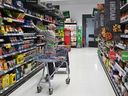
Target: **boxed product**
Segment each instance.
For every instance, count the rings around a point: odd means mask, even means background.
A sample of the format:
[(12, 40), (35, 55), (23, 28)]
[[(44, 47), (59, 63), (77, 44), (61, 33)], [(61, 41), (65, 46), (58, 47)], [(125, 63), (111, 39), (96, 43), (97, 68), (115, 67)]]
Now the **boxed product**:
[(2, 77), (2, 88), (5, 88), (9, 86), (10, 85), (9, 80), (9, 74), (6, 74), (6, 75)]
[(24, 9), (23, 4), (21, 0), (13, 0), (13, 5), (17, 8)]
[(2, 76), (0, 76), (0, 91), (2, 88)]
[(25, 58), (24, 59), (25, 54), (19, 54), (21, 55), (17, 55), (16, 60), (17, 64), (22, 64), (23, 63)]
[(2, 59), (0, 59), (0, 70), (7, 70), (8, 68), (6, 60)]
[(12, 16), (16, 19), (23, 21), (24, 20), (25, 14), (24, 13), (12, 12)]
[(7, 4), (12, 5), (12, 0), (3, 0), (3, 3)]
[(9, 76), (9, 83), (10, 85), (15, 83), (16, 81), (16, 73), (11, 73)]
[(8, 67), (11, 68), (15, 66), (16, 62), (16, 60), (14, 59), (12, 60), (7, 61)]
[(25, 70), (24, 70), (26, 74), (31, 71), (32, 67), (32, 63), (28, 63), (27, 65), (26, 63), (26, 67)]
[(20, 69), (21, 74), (21, 78), (25, 73), (24, 70), (25, 66), (23, 66), (25, 65), (21, 66), (21, 71)]
[(4, 0), (0, 0), (0, 5), (2, 5), (3, 1)]
[(0, 26), (0, 34), (6, 34), (7, 32), (5, 30), (4, 26)]
[(19, 80), (21, 77), (21, 73), (19, 69), (16, 69), (16, 80)]

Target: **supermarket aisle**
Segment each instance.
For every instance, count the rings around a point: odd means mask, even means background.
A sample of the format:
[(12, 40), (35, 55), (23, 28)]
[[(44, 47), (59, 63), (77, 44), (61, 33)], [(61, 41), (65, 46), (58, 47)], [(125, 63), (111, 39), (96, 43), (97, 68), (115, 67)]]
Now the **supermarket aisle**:
[[(72, 51), (70, 54), (71, 59), (70, 57), (71, 65), (70, 63), (71, 73), (71, 83), (68, 87), (65, 83), (65, 75), (59, 75), (59, 74), (55, 76), (54, 81), (53, 79), (52, 84), (54, 88), (54, 94), (51, 96), (115, 96), (114, 92), (112, 88), (100, 63), (98, 59), (97, 53), (97, 49), (91, 48), (86, 48), (84, 49), (72, 49)], [(48, 96), (48, 92), (47, 85), (44, 85), (44, 88), (40, 94), (36, 93), (36, 86), (39, 79), (41, 75), (41, 72), (40, 72), (37, 74), (22, 86), (15, 91), (9, 96)]]

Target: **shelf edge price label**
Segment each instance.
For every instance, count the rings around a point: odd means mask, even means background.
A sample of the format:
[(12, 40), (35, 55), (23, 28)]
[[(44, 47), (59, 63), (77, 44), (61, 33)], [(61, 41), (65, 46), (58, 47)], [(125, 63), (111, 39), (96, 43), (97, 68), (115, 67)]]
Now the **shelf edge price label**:
[(128, 51), (122, 51), (121, 56), (122, 60), (124, 61), (128, 61)]
[(116, 60), (116, 52), (112, 51), (109, 51), (108, 55), (111, 60)]

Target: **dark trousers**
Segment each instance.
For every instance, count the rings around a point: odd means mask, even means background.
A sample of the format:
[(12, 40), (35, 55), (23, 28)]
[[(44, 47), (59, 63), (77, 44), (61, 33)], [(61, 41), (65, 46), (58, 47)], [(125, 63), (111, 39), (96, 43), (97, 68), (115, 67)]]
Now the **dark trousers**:
[(48, 66), (49, 75), (53, 75), (52, 74), (55, 70), (53, 62), (49, 62), (48, 65)]

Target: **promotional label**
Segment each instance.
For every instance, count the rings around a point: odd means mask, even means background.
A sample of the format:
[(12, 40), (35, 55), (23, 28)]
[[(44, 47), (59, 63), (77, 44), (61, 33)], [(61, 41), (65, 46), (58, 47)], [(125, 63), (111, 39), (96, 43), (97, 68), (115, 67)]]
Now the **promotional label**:
[(108, 54), (109, 58), (112, 60), (116, 60), (116, 52), (112, 51), (111, 50)]
[(121, 56), (123, 61), (128, 61), (128, 51), (122, 51), (122, 52)]

